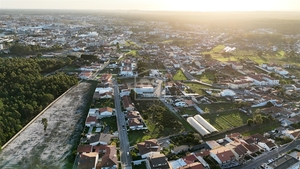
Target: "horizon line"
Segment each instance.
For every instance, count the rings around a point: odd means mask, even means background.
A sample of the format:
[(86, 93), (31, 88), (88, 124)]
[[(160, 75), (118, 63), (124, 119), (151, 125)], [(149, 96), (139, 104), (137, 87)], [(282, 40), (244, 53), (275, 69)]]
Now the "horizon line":
[(246, 10), (242, 11), (236, 10), (229, 11), (225, 10), (221, 11), (200, 11), (192, 10), (194, 11), (182, 10), (164, 10), (140, 9), (67, 9), (59, 8), (61, 9), (47, 8), (42, 8), (38, 9), (32, 8), (2, 8), (0, 7), (1, 10), (78, 10), (85, 11), (83, 10), (104, 11), (137, 11), (154, 12), (208, 12), (212, 13), (223, 12), (300, 12), (300, 11), (294, 10), (269, 10), (271, 11), (265, 10)]

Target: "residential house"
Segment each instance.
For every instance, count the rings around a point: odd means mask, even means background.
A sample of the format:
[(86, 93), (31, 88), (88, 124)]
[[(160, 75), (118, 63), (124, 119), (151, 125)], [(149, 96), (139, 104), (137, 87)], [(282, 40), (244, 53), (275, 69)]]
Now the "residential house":
[(184, 100), (186, 104), (186, 107), (191, 107), (195, 105), (195, 103), (191, 100)]
[(267, 80), (263, 79), (261, 76), (257, 75), (248, 75), (249, 79), (249, 80), (253, 81), (253, 85), (261, 86), (265, 86), (268, 85), (268, 84)]
[(82, 72), (77, 76), (81, 79), (84, 80), (90, 79), (89, 78), (91, 77), (92, 73), (91, 71), (84, 71)]
[(132, 102), (130, 97), (125, 95), (125, 96), (122, 97), (123, 108), (127, 110), (127, 111), (131, 111), (135, 109), (134, 103)]
[(170, 169), (170, 167), (166, 157), (164, 154), (160, 154), (160, 153), (158, 154), (153, 154), (148, 157), (146, 161), (146, 165), (147, 169)]
[(231, 150), (235, 156), (236, 160), (239, 161), (245, 157), (247, 155), (252, 153), (244, 147), (241, 143), (237, 142), (231, 142), (227, 144), (226, 143), (225, 147)]
[(95, 169), (98, 161), (98, 153), (96, 152), (91, 152), (89, 153), (83, 153), (79, 155), (79, 157), (77, 169)]
[(227, 65), (228, 64), (234, 69), (239, 70), (243, 69), (243, 65), (235, 61), (227, 61)]
[(215, 141), (213, 140), (209, 141), (206, 141), (206, 143), (211, 150), (216, 149), (220, 147), (221, 147), (221, 145)]
[(110, 107), (107, 107), (103, 108), (99, 108), (99, 115), (102, 116), (112, 116), (114, 111), (114, 109)]
[(103, 87), (97, 87), (95, 90), (96, 93), (97, 91), (100, 95), (104, 93), (111, 92), (113, 91), (113, 88), (109, 87), (101, 88)]
[(124, 67), (120, 68), (120, 74), (118, 75), (123, 76), (134, 76), (134, 73), (131, 67)]
[(139, 112), (137, 111), (127, 111), (126, 116), (128, 119), (136, 118), (140, 118), (141, 117)]
[(270, 139), (268, 139), (262, 135), (257, 133), (258, 134), (251, 135), (251, 136), (257, 143), (257, 145), (264, 149), (268, 151), (270, 151), (276, 148), (277, 148), (277, 146), (274, 142), (274, 140)]
[(107, 83), (111, 81), (112, 77), (112, 74), (108, 74), (107, 73), (103, 74), (99, 80), (100, 81), (103, 83)]
[(289, 72), (284, 69), (283, 69), (280, 67), (276, 67), (274, 70), (275, 72), (283, 76), (286, 76)]
[(96, 125), (97, 121), (97, 117), (95, 116), (88, 116), (86, 119), (85, 126), (89, 127), (94, 126)]
[(156, 139), (150, 139), (152, 140), (147, 140), (143, 142), (137, 144), (137, 147), (140, 154), (142, 158), (146, 158), (151, 156), (153, 154), (160, 154), (161, 147), (160, 146), (160, 145)]
[(128, 119), (128, 125), (131, 130), (138, 130), (143, 129), (144, 124), (141, 118), (130, 118), (132, 119)]
[(104, 169), (117, 169), (118, 167), (118, 162), (117, 151), (115, 146), (106, 146), (104, 155), (101, 157), (101, 161), (100, 164), (97, 165), (97, 168)]
[(227, 83), (228, 87), (231, 89), (241, 89), (249, 87), (252, 83), (252, 81), (250, 80), (234, 80), (236, 81)]
[(177, 107), (186, 107), (187, 105), (185, 101), (179, 101), (172, 103)]
[(289, 155), (286, 155), (282, 156), (278, 158), (270, 163), (265, 165), (264, 168), (267, 169), (299, 169), (300, 167), (300, 161), (293, 157)]
[(93, 146), (91, 145), (78, 145), (77, 149), (77, 153), (80, 154), (84, 153), (88, 153), (92, 152), (93, 148)]
[(112, 135), (111, 137), (111, 134), (99, 133), (101, 134), (97, 134), (93, 136), (91, 136), (91, 138), (89, 140), (89, 144), (93, 146), (95, 146), (99, 144), (104, 145), (108, 145), (110, 143)]
[(104, 92), (106, 93), (99, 94), (98, 98), (101, 99), (109, 99), (113, 98), (113, 93), (111, 92)]
[(287, 130), (282, 131), (283, 135), (284, 135), (294, 140), (298, 138), (299, 138), (300, 134), (300, 129), (290, 130), (287, 129)]
[(229, 134), (228, 135), (226, 134), (224, 139), (228, 142), (229, 142), (229, 143), (234, 141), (237, 140), (241, 139), (242, 137), (243, 136), (239, 133), (233, 133)]
[(231, 150), (223, 146), (216, 149), (210, 150), (210, 156), (217, 161), (221, 168), (228, 168), (239, 165), (235, 158), (235, 156)]
[(92, 116), (96, 117), (99, 113), (98, 112), (99, 109), (97, 108), (93, 108), (89, 109), (89, 111), (88, 116)]

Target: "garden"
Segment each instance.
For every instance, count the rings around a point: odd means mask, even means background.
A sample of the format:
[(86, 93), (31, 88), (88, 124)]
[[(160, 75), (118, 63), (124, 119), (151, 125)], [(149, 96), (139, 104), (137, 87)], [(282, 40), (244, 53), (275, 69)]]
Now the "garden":
[(250, 117), (243, 113), (241, 112), (236, 111), (232, 112), (228, 112), (216, 113), (211, 113), (203, 114), (202, 117), (206, 119), (210, 124), (214, 126), (217, 130), (222, 131), (237, 127), (244, 125), (248, 122), (247, 121)]

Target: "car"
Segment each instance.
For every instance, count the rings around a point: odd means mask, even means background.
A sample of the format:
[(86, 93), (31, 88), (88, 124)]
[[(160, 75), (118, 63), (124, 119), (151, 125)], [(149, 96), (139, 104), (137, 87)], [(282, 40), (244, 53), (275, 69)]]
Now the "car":
[(127, 156), (129, 156), (129, 152), (127, 152)]

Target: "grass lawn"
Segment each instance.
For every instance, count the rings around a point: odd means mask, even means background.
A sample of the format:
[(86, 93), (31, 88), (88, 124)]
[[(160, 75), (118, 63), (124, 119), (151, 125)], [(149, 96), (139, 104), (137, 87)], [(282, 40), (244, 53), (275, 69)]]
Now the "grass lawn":
[(223, 45), (219, 45), (215, 47), (210, 51), (213, 52), (220, 52), (226, 47)]
[(104, 74), (103, 73), (117, 74), (120, 72), (119, 68), (104, 68), (100, 73)]
[(192, 89), (192, 90), (200, 95), (205, 95), (205, 92), (201, 89), (207, 89), (211, 88), (211, 87), (203, 85), (198, 83), (193, 83), (189, 82), (187, 83), (183, 83), (188, 86)]
[[(149, 139), (156, 138), (164, 137), (170, 135), (180, 133), (186, 131), (193, 131), (194, 129), (188, 124), (186, 120), (182, 118), (178, 115), (176, 115), (168, 110), (160, 101), (138, 101), (136, 104), (137, 108), (144, 120), (148, 128), (148, 130), (134, 131), (128, 131), (128, 135), (130, 143), (130, 145), (135, 145), (135, 144)], [(157, 120), (153, 120), (150, 111), (154, 105), (159, 106), (166, 109), (163, 114), (164, 118), (170, 119), (172, 121), (172, 125), (170, 125), (170, 122), (166, 123), (164, 119), (163, 121)], [(163, 126), (163, 130), (159, 130), (161, 126)]]
[(117, 121), (115, 116), (111, 116), (113, 117), (108, 117), (100, 119), (101, 123), (109, 127), (110, 129), (110, 131), (117, 131)]
[(92, 104), (93, 107), (98, 108), (110, 107), (114, 108), (115, 107), (114, 104), (114, 99), (101, 99), (98, 101), (94, 101), (97, 103)]
[(138, 54), (137, 50), (131, 50), (131, 51), (126, 53), (126, 55), (129, 55), (130, 57), (130, 55), (134, 57), (138, 56)]
[(194, 116), (195, 115), (199, 114), (195, 108), (193, 107), (186, 107), (188, 108), (183, 107), (185, 108), (180, 108), (180, 111), (178, 112), (181, 116), (182, 115), (186, 114)]
[(245, 124), (250, 117), (243, 113), (236, 111), (232, 112), (228, 112), (216, 113), (205, 114), (201, 116), (204, 118), (212, 125), (217, 129), (220, 131), (227, 130), (231, 128), (241, 126)]
[(221, 111), (228, 110), (235, 108), (236, 108), (234, 103), (213, 103), (211, 104), (200, 104), (198, 105), (201, 109), (207, 113), (213, 113)]
[(242, 134), (242, 135), (247, 136), (258, 133), (263, 134), (265, 132), (273, 130), (276, 128), (281, 126), (281, 123), (279, 122), (276, 122), (267, 124), (264, 125), (251, 127), (251, 129), (249, 126), (249, 130), (248, 130), (243, 133)]
[(178, 80), (179, 81), (184, 80), (188, 80), (182, 71), (183, 70), (178, 70), (174, 76), (173, 75), (173, 80)]
[(214, 80), (215, 76), (216, 75), (211, 72), (207, 71), (201, 75), (194, 75), (195, 78), (206, 83), (212, 84)]

